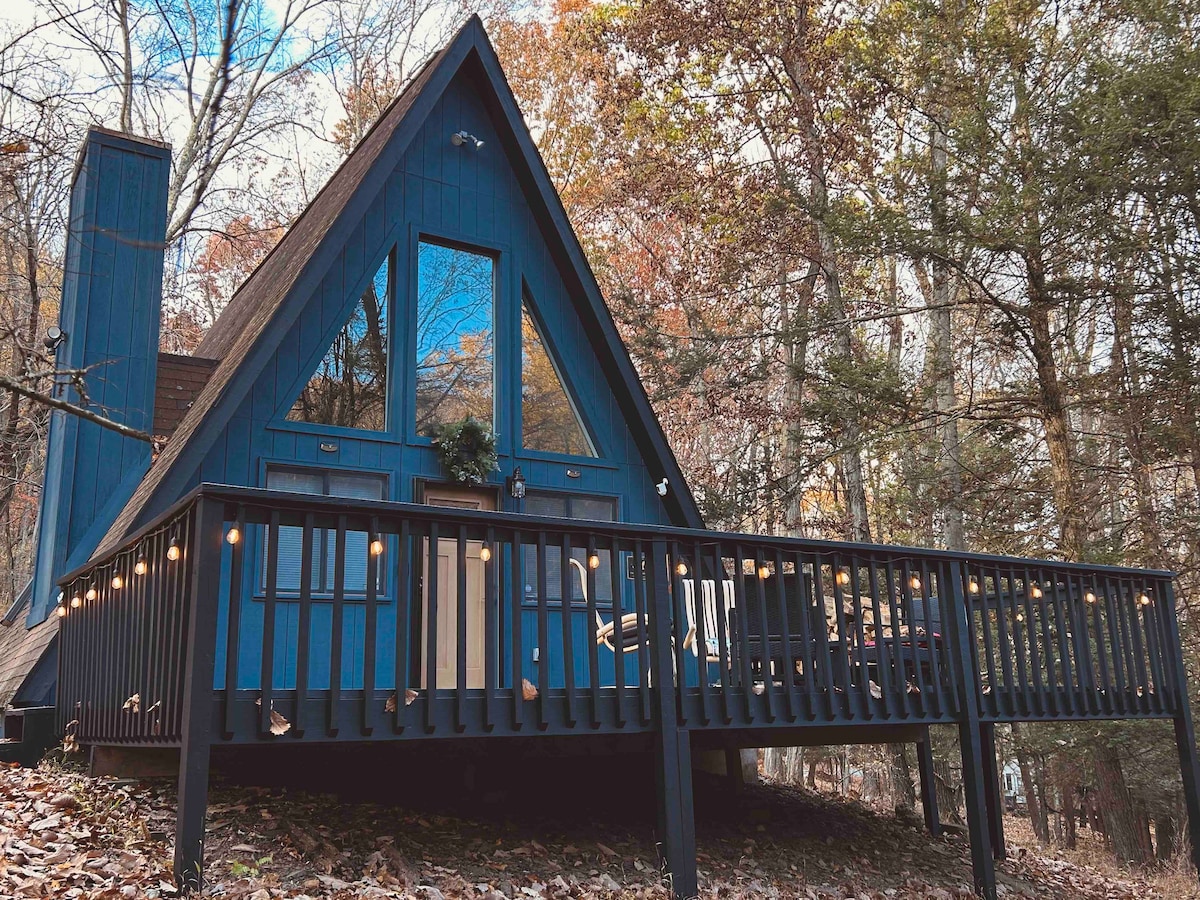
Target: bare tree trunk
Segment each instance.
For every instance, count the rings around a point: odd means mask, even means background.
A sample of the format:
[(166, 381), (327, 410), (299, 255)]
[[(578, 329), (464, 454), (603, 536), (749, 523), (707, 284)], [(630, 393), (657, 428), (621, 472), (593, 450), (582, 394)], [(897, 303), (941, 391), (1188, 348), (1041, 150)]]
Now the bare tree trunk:
[(1115, 749), (1104, 743), (1097, 743), (1092, 747), (1090, 755), (1095, 769), (1097, 801), (1104, 819), (1106, 831), (1114, 853), (1120, 860), (1144, 866), (1150, 862), (1149, 846), (1150, 842), (1148, 827), (1144, 818), (1138, 815), (1132, 800), (1118, 754)]

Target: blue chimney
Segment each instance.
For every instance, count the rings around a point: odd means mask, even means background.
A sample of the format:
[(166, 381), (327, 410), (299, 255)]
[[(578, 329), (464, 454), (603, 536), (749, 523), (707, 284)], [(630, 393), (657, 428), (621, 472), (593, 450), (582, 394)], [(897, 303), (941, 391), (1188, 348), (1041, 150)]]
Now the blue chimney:
[[(166, 227), (166, 202), (171, 150), (158, 143), (93, 127), (80, 153), (72, 187), (59, 326), (66, 336), (56, 351), (59, 370), (86, 369), (86, 399), (91, 410), (147, 434), (152, 429)], [(44, 484), (39, 511), (37, 551), (28, 626), (42, 621), (52, 612), (58, 593), (57, 578), (86, 561), (151, 464), (151, 445), (64, 412), (51, 412)], [(74, 388), (59, 387), (60, 394), (76, 404), (82, 401)]]

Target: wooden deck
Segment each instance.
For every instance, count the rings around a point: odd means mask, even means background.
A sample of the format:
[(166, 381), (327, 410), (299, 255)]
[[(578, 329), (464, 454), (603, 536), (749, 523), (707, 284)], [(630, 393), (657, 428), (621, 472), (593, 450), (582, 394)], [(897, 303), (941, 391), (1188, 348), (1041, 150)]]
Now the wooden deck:
[(996, 808), (992, 731), (995, 723), (1167, 717), (1175, 721), (1194, 847), (1200, 847), (1197, 767), (1170, 573), (900, 548), (810, 541), (330, 498), (203, 485), (117, 551), (64, 579), (58, 715), (60, 728), (83, 744), (180, 747), (181, 751), (176, 877), (186, 886), (200, 883), (209, 751), (216, 744), (451, 739), (586, 735), (650, 735), (655, 746), (664, 862), (680, 897), (697, 892), (690, 782), (692, 748), (764, 746), (815, 737), (875, 742), (942, 723), (959, 726), (975, 876), (981, 894), (995, 896), (992, 852), (999, 849), (986, 812)]

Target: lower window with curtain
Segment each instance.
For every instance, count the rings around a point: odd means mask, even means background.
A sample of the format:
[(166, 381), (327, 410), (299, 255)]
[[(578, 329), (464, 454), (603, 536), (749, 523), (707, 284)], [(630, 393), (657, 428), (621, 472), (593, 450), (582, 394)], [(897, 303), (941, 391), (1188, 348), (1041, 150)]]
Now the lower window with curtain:
[[(272, 466), (267, 469), (266, 485), (267, 489), (359, 500), (384, 500), (387, 496), (387, 477), (382, 474)], [(296, 526), (280, 526), (277, 571), (277, 596), (284, 599), (299, 597), (302, 566), (303, 528)], [(336, 530), (316, 528), (313, 535), (313, 556), (310, 588), (313, 599), (331, 598), (335, 590), (336, 556)], [(345, 535), (344, 596), (346, 600), (365, 600), (367, 577), (368, 533), (348, 530)], [(262, 527), (258, 563), (257, 595), (264, 596), (266, 591), (266, 564), (270, 529)], [(376, 587), (377, 601), (387, 601), (386, 566), (378, 566)]]
[[(598, 521), (616, 521), (617, 501), (611, 498), (529, 490), (525, 498), (524, 513), (533, 515)], [(563, 571), (561, 547), (552, 541), (546, 548), (546, 602), (561, 605), (565, 596), (572, 605), (586, 606), (587, 551), (583, 548), (572, 549), (567, 573)], [(611, 608), (614, 596), (612, 574), (611, 551), (600, 548), (597, 553), (600, 563), (595, 572), (596, 592), (595, 602), (599, 608)], [(523, 548), (524, 600), (527, 605), (537, 605), (539, 587), (537, 546), (526, 544)]]

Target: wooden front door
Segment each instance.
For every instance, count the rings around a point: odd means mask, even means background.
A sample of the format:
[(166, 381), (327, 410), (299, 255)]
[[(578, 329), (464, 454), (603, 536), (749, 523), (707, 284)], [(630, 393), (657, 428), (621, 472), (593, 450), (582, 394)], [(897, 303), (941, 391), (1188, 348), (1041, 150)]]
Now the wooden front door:
[[(458, 683), (458, 604), (459, 564), (457, 539), (439, 539), (437, 553), (437, 589), (436, 688), (456, 688)], [(480, 556), (482, 541), (468, 541), (465, 554), (466, 576), (466, 688), (484, 688), (484, 598), (485, 565)], [(467, 509), (496, 510), (496, 495), (492, 491), (446, 486), (430, 486), (425, 489), (424, 500), (426, 504)], [(429, 555), (427, 539), (424, 554), (424, 585), (429, 586)], [(428, 623), (429, 590), (423, 591), (423, 622)], [(427, 666), (421, 665), (421, 687), (427, 688)], [(428, 646), (428, 634), (426, 630), (422, 638), (424, 647)]]

